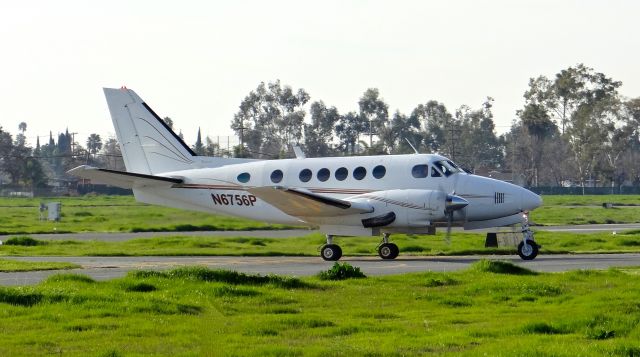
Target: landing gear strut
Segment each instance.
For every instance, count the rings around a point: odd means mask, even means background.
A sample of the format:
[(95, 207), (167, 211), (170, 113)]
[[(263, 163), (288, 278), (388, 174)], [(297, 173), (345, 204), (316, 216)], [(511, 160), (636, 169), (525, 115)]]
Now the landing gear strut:
[(519, 243), (518, 248), (518, 255), (524, 260), (531, 260), (535, 259), (538, 254), (539, 250), (539, 246), (534, 240), (534, 232), (530, 228), (528, 222), (528, 217), (526, 214), (524, 220), (522, 224), (522, 228), (523, 240)]
[(381, 258), (387, 260), (395, 259), (399, 254), (399, 249), (397, 245), (393, 243), (389, 243), (389, 234), (384, 232), (381, 244), (378, 247), (378, 253)]
[(333, 235), (326, 235), (326, 244), (321, 247), (321, 257), (326, 261), (336, 261), (340, 259), (342, 255), (342, 250), (337, 244), (333, 244)]

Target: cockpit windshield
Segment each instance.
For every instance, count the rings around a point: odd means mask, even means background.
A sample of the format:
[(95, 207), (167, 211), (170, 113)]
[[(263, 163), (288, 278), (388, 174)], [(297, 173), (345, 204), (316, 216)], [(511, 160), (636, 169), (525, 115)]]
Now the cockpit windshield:
[(449, 160), (442, 160), (440, 161), (434, 162), (433, 165), (447, 177), (448, 177), (454, 174), (463, 171), (456, 164)]

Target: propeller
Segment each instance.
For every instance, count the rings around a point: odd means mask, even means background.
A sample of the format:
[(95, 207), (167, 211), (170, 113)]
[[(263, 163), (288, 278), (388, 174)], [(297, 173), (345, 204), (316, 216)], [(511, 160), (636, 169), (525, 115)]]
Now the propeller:
[(455, 195), (455, 191), (450, 194), (447, 194), (445, 201), (445, 215), (447, 218), (447, 228), (445, 238), (446, 242), (449, 246), (451, 242), (450, 237), (453, 221), (453, 216), (455, 211), (462, 209), (467, 206), (469, 202), (463, 198), (459, 196)]

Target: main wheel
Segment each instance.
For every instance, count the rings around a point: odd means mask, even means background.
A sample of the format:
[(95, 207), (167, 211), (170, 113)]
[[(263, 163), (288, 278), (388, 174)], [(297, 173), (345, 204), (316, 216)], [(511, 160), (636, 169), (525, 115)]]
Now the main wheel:
[(395, 259), (399, 254), (399, 249), (397, 245), (393, 243), (382, 243), (378, 248), (378, 253), (381, 258), (386, 260)]
[(524, 241), (521, 241), (518, 246), (518, 255), (524, 260), (531, 260), (535, 259), (538, 254), (539, 250), (539, 247), (535, 241), (529, 241), (525, 246)]
[(321, 249), (321, 257), (326, 261), (336, 261), (340, 259), (342, 255), (342, 251), (340, 247), (338, 245), (334, 244), (325, 244)]

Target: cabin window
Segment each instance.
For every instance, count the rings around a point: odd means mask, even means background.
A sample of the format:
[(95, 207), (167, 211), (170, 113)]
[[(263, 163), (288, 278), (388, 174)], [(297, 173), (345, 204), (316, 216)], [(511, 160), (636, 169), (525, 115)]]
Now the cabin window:
[(420, 164), (422, 165), (415, 165), (412, 169), (412, 176), (415, 178), (424, 178), (428, 176), (428, 165)]
[(380, 179), (384, 177), (386, 173), (386, 169), (384, 166), (380, 165), (377, 166), (373, 168), (372, 174), (376, 179)]
[(237, 180), (242, 183), (247, 183), (250, 179), (250, 174), (246, 172), (245, 172), (243, 173), (242, 173), (237, 176)]
[(330, 172), (327, 168), (323, 168), (318, 171), (317, 176), (318, 180), (323, 182), (328, 180), (330, 176)]
[(435, 166), (432, 166), (431, 171), (431, 177), (441, 177), (441, 176), (440, 172), (436, 170)]
[(335, 171), (335, 178), (340, 181), (342, 181), (346, 179), (348, 175), (348, 171), (345, 167), (341, 167)]
[(277, 169), (272, 172), (270, 177), (272, 182), (275, 183), (279, 183), (282, 181), (283, 177), (283, 173), (281, 170)]
[(302, 169), (304, 170), (300, 171), (299, 177), (300, 181), (305, 182), (311, 181), (310, 180), (312, 176), (312, 171), (309, 169)]
[(362, 180), (366, 175), (366, 169), (363, 167), (357, 167), (353, 172), (353, 177), (357, 180)]

